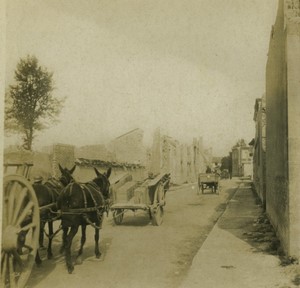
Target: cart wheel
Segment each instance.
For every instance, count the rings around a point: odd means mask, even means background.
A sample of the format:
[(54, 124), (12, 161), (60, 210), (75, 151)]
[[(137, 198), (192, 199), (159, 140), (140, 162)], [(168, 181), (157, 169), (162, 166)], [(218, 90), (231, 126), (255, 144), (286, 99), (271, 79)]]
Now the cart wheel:
[(219, 183), (216, 188), (216, 194), (219, 194), (220, 190), (220, 188)]
[(163, 207), (165, 204), (164, 190), (162, 185), (158, 185), (157, 189), (155, 193), (156, 197), (156, 200), (153, 204), (155, 208), (151, 210), (152, 218), (151, 218), (153, 226), (159, 226), (162, 224), (163, 220), (164, 211)]
[(164, 211), (162, 206), (158, 206), (155, 212), (153, 210), (152, 217), (152, 225), (156, 226), (160, 226), (162, 224), (163, 220)]
[(34, 191), (30, 183), (22, 175), (9, 175), (4, 177), (3, 182), (3, 190), (2, 233), (1, 268), (1, 281), (2, 287), (9, 288), (17, 287), (19, 288), (24, 287), (30, 275), (35, 259), (38, 246), (39, 230), (40, 223), (39, 216), (39, 205)]
[(116, 225), (120, 225), (122, 223), (124, 215), (124, 209), (117, 209), (115, 210), (114, 210), (113, 214), (113, 218)]

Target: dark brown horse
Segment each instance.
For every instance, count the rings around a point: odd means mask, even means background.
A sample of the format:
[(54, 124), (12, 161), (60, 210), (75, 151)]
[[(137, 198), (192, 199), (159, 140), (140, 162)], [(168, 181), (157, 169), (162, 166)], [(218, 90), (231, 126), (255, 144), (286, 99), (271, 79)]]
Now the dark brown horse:
[[(74, 181), (72, 174), (76, 168), (75, 164), (71, 171), (66, 168), (62, 168), (59, 164), (61, 175), (59, 179), (53, 178), (48, 179), (46, 182), (42, 183), (42, 179), (38, 180), (32, 185), (35, 191), (39, 205), (40, 209), (40, 230), (39, 243), (40, 247), (43, 247), (44, 233), (44, 228), (47, 222), (48, 224), (48, 239), (49, 237), (47, 252), (47, 258), (50, 259), (53, 257), (52, 250), (52, 240), (54, 235), (53, 228), (53, 222), (60, 218), (57, 213), (57, 199), (61, 192), (70, 182)], [(37, 265), (41, 264), (41, 261), (38, 250), (37, 252), (36, 259), (35, 258)]]
[(86, 226), (90, 224), (95, 228), (95, 254), (98, 259), (101, 255), (99, 248), (99, 230), (101, 229), (104, 213), (108, 209), (109, 197), (109, 191), (110, 183), (108, 179), (111, 173), (111, 168), (108, 169), (106, 173), (102, 174), (94, 167), (97, 177), (91, 181), (86, 183), (82, 183), (72, 182), (63, 190), (58, 199), (58, 208), (61, 209), (62, 227), (64, 231), (65, 239), (63, 240), (65, 251), (65, 256), (68, 272), (71, 273), (75, 269), (71, 259), (71, 247), (73, 238), (77, 233), (80, 225), (82, 229), (81, 243), (76, 262), (82, 263), (81, 257), (86, 238)]

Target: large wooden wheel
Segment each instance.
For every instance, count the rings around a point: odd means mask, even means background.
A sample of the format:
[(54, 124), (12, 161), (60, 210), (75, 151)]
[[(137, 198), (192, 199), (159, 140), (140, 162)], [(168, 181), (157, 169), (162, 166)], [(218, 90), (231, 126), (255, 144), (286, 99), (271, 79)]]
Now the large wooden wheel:
[(155, 192), (154, 200), (153, 203), (153, 207), (151, 213), (152, 218), (151, 218), (153, 226), (158, 226), (162, 224), (163, 220), (164, 211), (163, 207), (165, 204), (165, 195), (163, 185), (159, 184)]
[(39, 228), (40, 223), (39, 218), (39, 205), (34, 191), (30, 183), (22, 175), (9, 175), (4, 177), (3, 182), (3, 197), (2, 201), (3, 205), (2, 216), (2, 236), (1, 259), (1, 287), (10, 288), (16, 287), (20, 288), (24, 287), (30, 275), (35, 259), (38, 246)]

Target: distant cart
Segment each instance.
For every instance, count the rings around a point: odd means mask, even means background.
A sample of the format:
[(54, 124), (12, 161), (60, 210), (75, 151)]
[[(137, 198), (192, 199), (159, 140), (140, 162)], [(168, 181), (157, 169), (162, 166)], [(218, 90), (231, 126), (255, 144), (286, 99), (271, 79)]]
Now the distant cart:
[(220, 175), (219, 175), (216, 173), (200, 173), (198, 177), (198, 184), (199, 190), (201, 190), (203, 195), (203, 193), (208, 189), (211, 189), (211, 192), (214, 193), (218, 194), (219, 185)]
[(124, 184), (119, 187), (114, 187), (112, 191), (114, 203), (110, 208), (113, 213), (113, 218), (116, 225), (120, 225), (123, 220), (124, 214), (128, 209), (134, 212), (138, 210), (143, 210), (148, 213), (153, 225), (157, 226), (161, 225), (163, 221), (164, 207), (166, 205), (165, 198), (166, 193), (169, 188), (170, 180), (170, 174), (158, 174), (154, 179), (149, 178), (142, 182), (132, 181), (132, 177), (126, 176), (123, 180)]

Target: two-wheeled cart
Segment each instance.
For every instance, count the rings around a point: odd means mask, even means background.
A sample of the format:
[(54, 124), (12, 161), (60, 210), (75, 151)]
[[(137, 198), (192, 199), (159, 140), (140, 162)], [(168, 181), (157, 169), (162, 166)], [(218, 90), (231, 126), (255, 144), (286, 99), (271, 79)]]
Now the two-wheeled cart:
[[(110, 208), (113, 213), (113, 218), (116, 225), (120, 225), (123, 221), (124, 213), (129, 210), (134, 212), (138, 210), (143, 210), (146, 212), (148, 212), (153, 225), (157, 226), (161, 225), (163, 221), (164, 207), (166, 205), (165, 196), (166, 193), (169, 188), (170, 180), (170, 173), (163, 173), (158, 175), (154, 179), (149, 178), (142, 182), (129, 181), (122, 186), (118, 189), (113, 190), (113, 194), (114, 204)], [(124, 194), (123, 201), (121, 201)]]
[(198, 176), (198, 186), (200, 191), (201, 189), (203, 195), (205, 191), (207, 189), (211, 189), (211, 192), (218, 194), (220, 176), (216, 173), (200, 173)]

